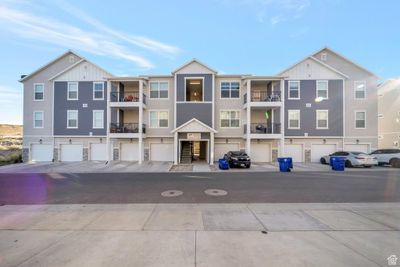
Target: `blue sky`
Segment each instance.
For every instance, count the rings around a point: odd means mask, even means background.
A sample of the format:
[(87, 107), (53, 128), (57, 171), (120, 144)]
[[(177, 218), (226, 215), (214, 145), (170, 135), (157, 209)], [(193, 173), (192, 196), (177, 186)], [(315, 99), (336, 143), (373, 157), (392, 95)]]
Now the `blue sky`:
[(375, 1), (369, 0), (260, 0), (144, 1), (56, 0), (52, 1), (0, 0), (0, 46), (2, 66), (0, 73), (0, 123), (22, 124), (22, 84), (17, 82), (21, 74), (28, 74), (69, 49), (73, 50), (116, 75), (167, 74), (190, 59), (197, 58), (222, 73), (247, 73), (263, 75), (273, 75), (322, 47), (328, 46), (374, 72), (384, 79), (400, 75), (400, 23), (397, 19), (400, 1), (396, 0)]

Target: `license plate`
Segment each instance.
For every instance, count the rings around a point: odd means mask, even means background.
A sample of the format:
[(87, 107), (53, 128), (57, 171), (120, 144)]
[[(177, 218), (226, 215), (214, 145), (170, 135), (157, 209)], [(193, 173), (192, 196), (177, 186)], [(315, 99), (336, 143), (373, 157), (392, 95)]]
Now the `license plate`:
[(243, 167), (246, 165), (244, 164), (239, 165), (242, 167)]

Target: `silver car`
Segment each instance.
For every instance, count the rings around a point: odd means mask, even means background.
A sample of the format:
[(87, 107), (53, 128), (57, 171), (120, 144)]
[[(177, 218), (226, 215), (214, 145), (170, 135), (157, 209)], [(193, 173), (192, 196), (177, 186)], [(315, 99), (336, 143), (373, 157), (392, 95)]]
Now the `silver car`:
[(339, 156), (344, 157), (346, 158), (345, 165), (347, 167), (353, 167), (357, 166), (370, 167), (378, 165), (378, 161), (376, 157), (367, 154), (362, 152), (346, 151), (339, 151), (321, 158), (320, 161), (323, 164), (329, 164), (330, 162), (330, 157), (333, 156)]

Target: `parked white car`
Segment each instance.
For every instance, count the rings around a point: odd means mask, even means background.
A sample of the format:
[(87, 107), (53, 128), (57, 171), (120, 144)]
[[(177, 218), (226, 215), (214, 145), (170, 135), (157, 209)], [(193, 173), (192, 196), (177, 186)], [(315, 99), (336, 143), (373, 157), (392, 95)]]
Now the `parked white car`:
[(370, 167), (378, 165), (378, 161), (376, 157), (367, 154), (362, 152), (344, 151), (339, 151), (332, 154), (325, 156), (320, 159), (321, 164), (329, 164), (330, 162), (330, 157), (335, 156), (345, 157), (346, 159), (345, 163), (345, 167), (353, 167), (357, 166)]
[(369, 155), (376, 157), (379, 165), (383, 165), (388, 164), (393, 165), (395, 161), (400, 159), (400, 149), (380, 149), (375, 151), (374, 151)]

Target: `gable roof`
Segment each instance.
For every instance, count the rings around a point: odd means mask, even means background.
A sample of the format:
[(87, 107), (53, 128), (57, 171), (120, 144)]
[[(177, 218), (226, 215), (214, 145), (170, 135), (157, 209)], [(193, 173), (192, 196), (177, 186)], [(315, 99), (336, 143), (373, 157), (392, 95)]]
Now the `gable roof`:
[(30, 78), (41, 71), (47, 68), (53, 64), (58, 61), (62, 58), (63, 58), (69, 54), (75, 55), (81, 59), (82, 59), (82, 57), (74, 52), (70, 50), (68, 50), (61, 55), (57, 57), (48, 63), (44, 65), (38, 69), (27, 75), (19, 80), (19, 82), (22, 82)]
[(364, 67), (363, 67), (359, 64), (349, 59), (332, 49), (327, 46), (324, 47), (316, 52), (311, 55), (313, 55), (317, 54), (325, 50), (327, 50), (332, 53), (346, 61), (360, 69), (376, 77), (380, 77), (379, 76)]
[(290, 66), (284, 70), (280, 72), (277, 76), (281, 76), (286, 72), (298, 65), (304, 61), (308, 59), (310, 59), (321, 65), (326, 68), (348, 79), (349, 77), (349, 76), (343, 73), (327, 64), (323, 62), (312, 56), (308, 56), (300, 60), (294, 64)]
[(86, 62), (92, 65), (106, 73), (111, 77), (114, 77), (114, 75), (113, 75), (106, 70), (93, 63), (85, 58), (82, 57), (81, 60), (78, 61), (60, 72), (53, 76), (54, 77), (49, 78), (49, 82), (50, 81), (56, 78), (72, 69), (84, 62)]
[(195, 118), (192, 119), (183, 124), (171, 131), (171, 133), (173, 133), (177, 132), (188, 125), (194, 122), (197, 123), (206, 128), (211, 132), (217, 133), (217, 131), (211, 127), (207, 125)]
[(174, 70), (172, 73), (175, 73), (189, 65), (193, 63), (197, 63), (201, 65), (209, 70), (214, 73), (216, 73), (218, 72), (205, 64), (194, 58), (195, 59), (193, 59), (188, 62), (184, 64), (180, 67)]

